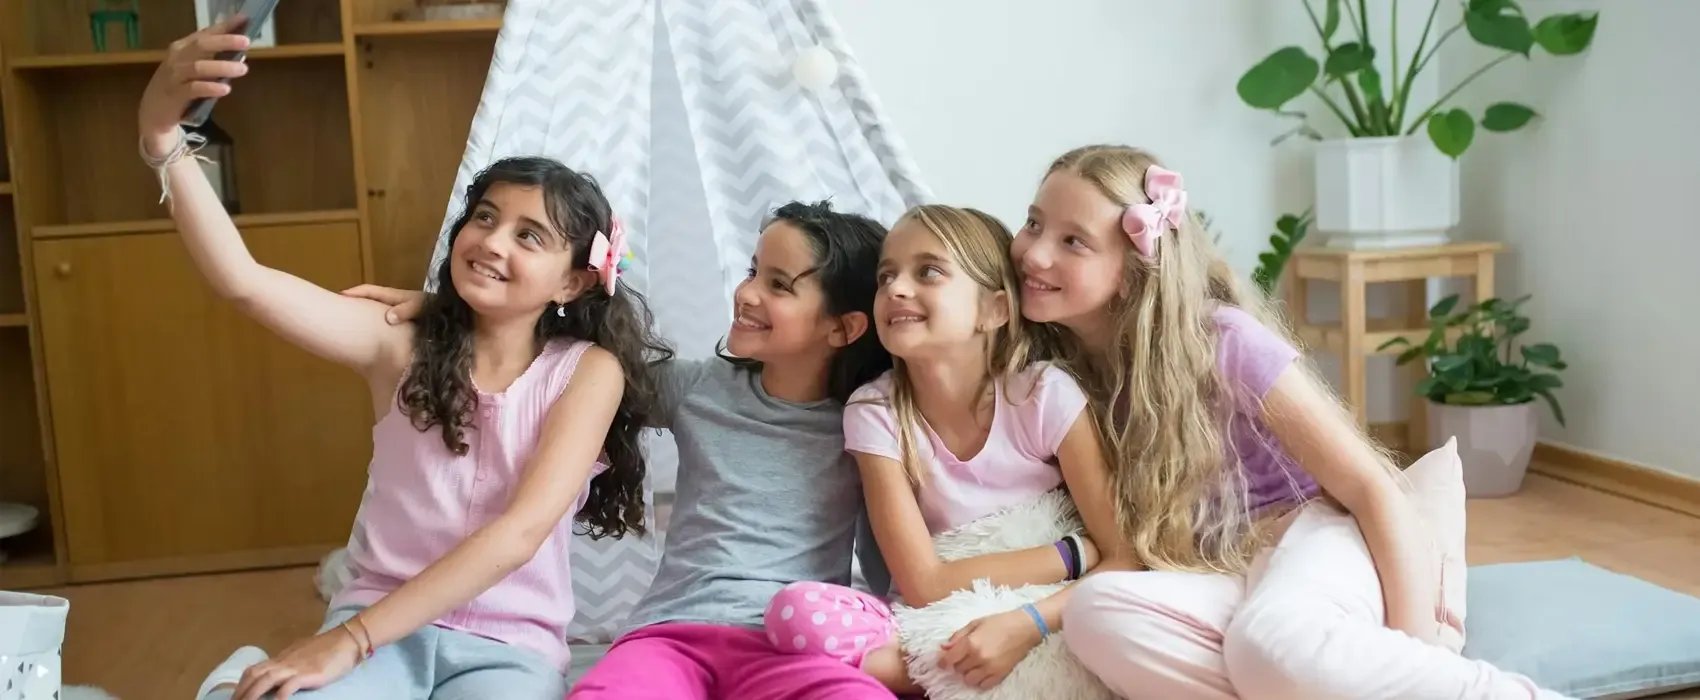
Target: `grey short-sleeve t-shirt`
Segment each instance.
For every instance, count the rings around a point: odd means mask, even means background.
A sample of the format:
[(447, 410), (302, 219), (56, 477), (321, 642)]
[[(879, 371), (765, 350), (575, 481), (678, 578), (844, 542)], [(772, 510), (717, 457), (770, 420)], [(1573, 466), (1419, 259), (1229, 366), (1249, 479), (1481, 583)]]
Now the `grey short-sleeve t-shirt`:
[[(679, 456), (676, 498), (659, 567), (650, 588), (637, 604), (624, 630), (665, 622), (700, 622), (760, 627), (766, 603), (786, 584), (801, 580), (850, 585), (852, 555), (860, 533), (869, 546), (859, 471), (845, 450), (842, 429), (843, 404), (832, 399), (799, 404), (771, 397), (761, 388), (759, 372), (742, 369), (720, 358), (670, 361), (663, 369), (656, 425), (672, 429)], [(863, 569), (884, 572), (873, 546), (862, 547)]]

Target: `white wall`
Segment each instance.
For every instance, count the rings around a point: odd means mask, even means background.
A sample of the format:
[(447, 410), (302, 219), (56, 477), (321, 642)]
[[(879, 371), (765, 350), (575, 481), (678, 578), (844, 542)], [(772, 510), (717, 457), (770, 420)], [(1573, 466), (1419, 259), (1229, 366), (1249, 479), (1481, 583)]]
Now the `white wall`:
[[(1197, 204), (1210, 212), (1237, 264), (1249, 271), (1280, 210), (1277, 153), (1267, 145), (1282, 123), (1242, 106), (1233, 89), (1240, 74), (1277, 46), (1267, 24), (1292, 10), (1264, 0), (926, 0), (829, 0), (827, 4), (927, 181), (941, 201), (983, 209), (1018, 227), (1047, 164), (1067, 149), (1098, 141), (1148, 147), (1183, 174)], [(1158, 61), (1172, 61), (1179, 69), (1161, 70)]]
[[(1594, 45), (1583, 55), (1560, 58), (1537, 52), (1533, 61), (1510, 60), (1463, 90), (1459, 104), (1479, 115), (1482, 107), (1499, 100), (1524, 101), (1545, 116), (1518, 134), (1482, 134), (1463, 159), (1463, 228), (1475, 237), (1507, 242), (1509, 250), (1501, 262), (1500, 296), (1534, 295), (1528, 306), (1535, 337), (1558, 344), (1570, 363), (1560, 394), (1568, 429), (1543, 414), (1542, 435), (1547, 439), (1700, 478), (1700, 374), (1688, 364), (1700, 356), (1700, 336), (1690, 307), (1700, 290), (1700, 229), (1695, 214), (1700, 195), (1700, 84), (1691, 73), (1700, 63), (1700, 46), (1693, 42), (1691, 28), (1700, 25), (1700, 3), (1671, 1), (1523, 0), (1528, 14), (1538, 18), (1557, 11), (1598, 10), (1601, 18)], [(1461, 40), (1442, 60), (1448, 87), (1492, 56)]]
[[(1280, 46), (1297, 44), (1316, 54), (1316, 34), (1300, 5), (1267, 0), (1054, 0), (1044, 3), (1018, 0), (829, 0), (828, 5), (935, 194), (945, 202), (979, 207), (1018, 227), (1046, 164), (1068, 148), (1092, 142), (1120, 142), (1150, 148), (1184, 175), (1197, 205), (1211, 214), (1230, 262), (1249, 275), (1280, 213), (1302, 211), (1314, 192), (1308, 142), (1295, 138), (1274, 149), (1269, 142), (1293, 123), (1246, 107), (1233, 88), (1243, 72)], [(1370, 421), (1403, 420), (1410, 384), (1398, 381), (1391, 359), (1373, 358), (1368, 364)], [(1338, 322), (1338, 293), (1327, 286), (1313, 285), (1311, 321)], [(1413, 47), (1428, 7), (1406, 2), (1401, 8), (1402, 45)], [(1371, 314), (1389, 314), (1401, 300), (1396, 290), (1371, 289)], [(1339, 132), (1320, 106), (1302, 100), (1292, 107), (1319, 116), (1312, 124), (1327, 135)], [(1330, 356), (1317, 357), (1324, 373), (1338, 384), (1338, 362)], [(1390, 24), (1374, 9), (1371, 28), (1383, 33)], [(1432, 94), (1431, 78), (1424, 78), (1414, 92)]]

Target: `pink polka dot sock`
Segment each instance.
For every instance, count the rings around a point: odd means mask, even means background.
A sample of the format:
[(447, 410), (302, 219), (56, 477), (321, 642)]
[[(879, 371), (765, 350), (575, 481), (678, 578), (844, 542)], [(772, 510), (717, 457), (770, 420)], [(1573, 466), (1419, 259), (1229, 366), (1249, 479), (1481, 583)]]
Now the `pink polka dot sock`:
[(828, 656), (858, 667), (866, 653), (887, 644), (894, 630), (890, 609), (882, 600), (850, 588), (817, 582), (801, 582), (788, 585), (775, 596), (766, 610), (764, 623), (768, 639), (777, 650), (788, 653)]

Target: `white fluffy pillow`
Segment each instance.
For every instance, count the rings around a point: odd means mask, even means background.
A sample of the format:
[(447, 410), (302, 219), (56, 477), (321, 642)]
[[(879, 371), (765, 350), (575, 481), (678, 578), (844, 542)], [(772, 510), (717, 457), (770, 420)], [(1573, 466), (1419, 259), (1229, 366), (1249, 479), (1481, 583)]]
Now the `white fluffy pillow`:
[[(1042, 599), (1065, 587), (1059, 584), (1011, 588), (991, 585), (989, 581), (977, 580), (972, 590), (959, 591), (922, 609), (893, 604), (893, 612), (911, 676), (926, 692), (929, 700), (1032, 700), (1038, 698), (1067, 698), (1071, 700), (1112, 700), (1116, 697), (1067, 650), (1059, 633), (1054, 633), (1032, 650), (1001, 683), (986, 691), (965, 686), (960, 676), (937, 665), (941, 644), (974, 619), (1014, 609)], [(941, 559), (948, 561), (1051, 544), (1067, 534), (1083, 530), (1072, 500), (1061, 490), (1050, 492), (1035, 501), (991, 515), (934, 537), (934, 546)]]

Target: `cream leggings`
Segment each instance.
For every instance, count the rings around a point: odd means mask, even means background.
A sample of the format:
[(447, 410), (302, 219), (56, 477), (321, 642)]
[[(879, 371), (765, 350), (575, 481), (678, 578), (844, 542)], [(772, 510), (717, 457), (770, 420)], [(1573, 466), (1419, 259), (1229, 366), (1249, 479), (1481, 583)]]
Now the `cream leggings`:
[(1076, 585), (1064, 614), (1064, 639), (1077, 658), (1118, 693), (1131, 700), (1245, 699), (1250, 700), (1544, 700), (1563, 696), (1538, 688), (1528, 679), (1385, 627), (1380, 583), (1356, 520), (1324, 501), (1313, 501), (1298, 512), (1277, 546), (1264, 550), (1246, 577), (1166, 572), (1108, 572), (1087, 577)]

